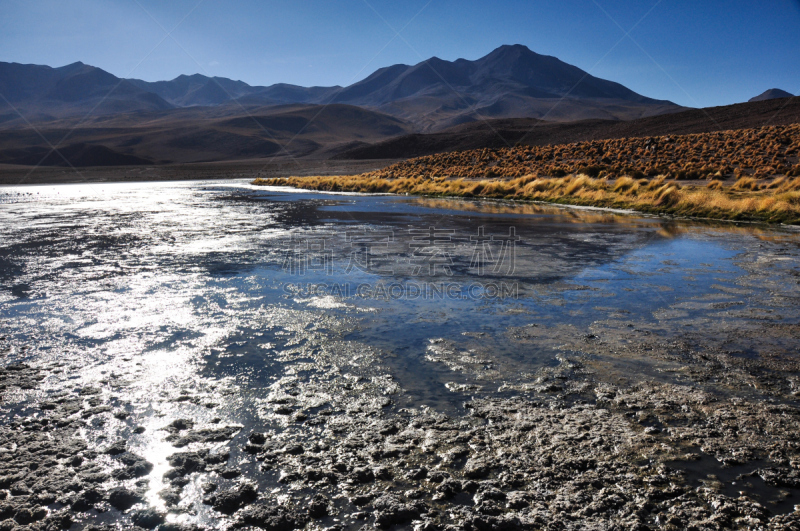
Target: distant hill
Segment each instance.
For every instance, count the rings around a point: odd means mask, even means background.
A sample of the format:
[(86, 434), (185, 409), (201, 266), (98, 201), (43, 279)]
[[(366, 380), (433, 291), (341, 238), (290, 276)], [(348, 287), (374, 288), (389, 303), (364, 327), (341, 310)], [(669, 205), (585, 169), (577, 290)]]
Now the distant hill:
[(680, 112), (628, 121), (598, 120), (586, 120), (567, 123), (556, 123), (527, 118), (491, 120), (460, 125), (440, 132), (428, 134), (412, 134), (386, 140), (371, 145), (361, 146), (339, 153), (335, 158), (345, 160), (396, 159), (416, 157), (445, 152), (460, 151), (483, 148), (502, 148), (517, 144), (538, 145), (566, 144), (593, 140), (702, 133), (726, 130), (755, 128), (767, 125), (786, 125), (800, 122), (800, 98), (788, 102), (772, 100), (701, 109), (693, 109)]
[(777, 88), (773, 88), (766, 91), (758, 96), (750, 99), (749, 102), (753, 102), (764, 101), (774, 99), (786, 98), (795, 97), (792, 94)]
[(215, 107), (192, 107), (145, 113), (96, 116), (92, 118), (74, 117), (38, 123), (36, 130), (0, 123), (0, 164), (41, 165), (67, 165), (62, 156), (55, 154), (45, 157), (50, 149), (40, 134), (56, 145), (64, 139), (59, 150), (74, 166), (159, 164), (254, 159), (270, 157), (327, 159), (341, 151), (411, 132), (411, 127), (403, 121), (371, 110), (349, 105), (335, 104), (325, 106), (300, 104), (249, 108), (245, 111), (238, 105), (228, 104)]
[(152, 160), (124, 154), (104, 146), (81, 143), (75, 143), (59, 148), (58, 152), (53, 152), (49, 147), (37, 146), (20, 149), (14, 149), (0, 150), (0, 163), (33, 166), (60, 166), (64, 167), (123, 166), (148, 165), (153, 164)]
[(172, 105), (178, 107), (219, 105), (248, 94), (256, 89), (241, 81), (235, 81), (225, 78), (217, 77), (211, 78), (198, 74), (193, 75), (182, 75), (170, 81), (149, 82), (133, 79), (126, 80), (142, 90), (154, 93)]
[(105, 71), (79, 62), (59, 68), (44, 66), (0, 62), (0, 92), (6, 100), (0, 99), (0, 112), (12, 112), (6, 101), (22, 112), (28, 120), (44, 119), (91, 113), (95, 115), (167, 110), (175, 107), (154, 93), (140, 88), (128, 81), (120, 79)]

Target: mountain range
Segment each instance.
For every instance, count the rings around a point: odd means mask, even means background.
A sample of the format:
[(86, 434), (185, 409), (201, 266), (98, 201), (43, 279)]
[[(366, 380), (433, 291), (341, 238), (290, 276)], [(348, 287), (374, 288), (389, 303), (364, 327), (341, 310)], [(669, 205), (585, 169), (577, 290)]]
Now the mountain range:
[[(536, 118), (558, 123), (590, 119), (629, 120), (685, 110), (672, 102), (647, 98), (615, 82), (600, 79), (554, 57), (540, 55), (521, 45), (503, 46), (477, 60), (446, 61), (435, 57), (414, 65), (396, 65), (380, 69), (363, 80), (346, 87), (306, 87), (284, 84), (262, 87), (219, 77), (185, 74), (170, 81), (149, 82), (135, 79), (121, 79), (97, 67), (76, 63), (59, 68), (0, 62), (0, 163), (36, 164), (52, 143), (82, 154), (89, 164), (95, 151), (106, 164), (118, 153), (120, 164), (187, 162), (267, 157), (277, 155), (324, 157), (404, 134), (436, 132), (462, 124), (500, 118)], [(51, 157), (56, 165), (61, 157)]]
[(396, 65), (379, 69), (365, 79), (347, 87), (305, 87), (283, 84), (261, 87), (225, 78), (196, 75), (182, 75), (170, 81), (148, 82), (135, 79), (120, 79), (105, 71), (79, 62), (61, 68), (0, 62), (0, 91), (6, 101), (25, 113), (27, 118), (58, 118), (91, 112), (95, 115), (143, 111), (158, 111), (196, 106), (240, 105), (244, 107), (289, 104), (346, 104), (369, 108), (408, 121), (421, 131), (440, 129), (484, 117), (531, 117), (562, 121), (590, 118), (626, 119), (662, 113), (681, 109), (670, 102), (644, 97), (617, 83), (597, 78), (554, 57), (540, 55), (521, 45), (501, 47), (475, 61), (461, 59), (451, 62), (434, 57), (415, 65)]

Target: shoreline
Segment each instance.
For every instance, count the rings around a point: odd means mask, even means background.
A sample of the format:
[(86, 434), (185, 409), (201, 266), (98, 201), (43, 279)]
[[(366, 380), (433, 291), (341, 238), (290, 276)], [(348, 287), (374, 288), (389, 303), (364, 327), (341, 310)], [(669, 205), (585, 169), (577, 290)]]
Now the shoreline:
[(789, 227), (800, 227), (800, 178), (769, 180), (761, 184), (764, 188), (754, 190), (738, 189), (736, 184), (719, 187), (687, 185), (667, 180), (662, 176), (652, 180), (622, 177), (613, 181), (588, 177), (584, 175), (572, 175), (560, 178), (545, 178), (531, 175), (512, 180), (488, 180), (469, 181), (462, 179), (427, 180), (419, 178), (375, 179), (368, 175), (334, 177), (320, 176), (256, 179), (250, 183), (256, 186), (281, 186), (315, 191), (410, 195), (437, 198), (489, 199), (545, 204), (586, 209), (596, 209), (619, 214), (646, 215), (679, 219), (765, 224)]
[(93, 167), (83, 167), (75, 169), (67, 167), (37, 167), (0, 165), (0, 186), (21, 186), (41, 184), (79, 184), (175, 181), (253, 179), (259, 177), (277, 177), (295, 175), (341, 175), (378, 170), (397, 161), (396, 159), (388, 160), (344, 161), (326, 160), (257, 160), (251, 160), (147, 166)]

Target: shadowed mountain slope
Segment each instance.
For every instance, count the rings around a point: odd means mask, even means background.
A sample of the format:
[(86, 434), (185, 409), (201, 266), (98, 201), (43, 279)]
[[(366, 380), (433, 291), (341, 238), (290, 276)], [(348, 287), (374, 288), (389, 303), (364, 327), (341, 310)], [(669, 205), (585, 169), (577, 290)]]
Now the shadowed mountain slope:
[(710, 108), (697, 109), (628, 121), (588, 120), (566, 123), (556, 123), (527, 118), (490, 120), (465, 124), (436, 133), (407, 135), (387, 140), (368, 146), (360, 146), (338, 154), (335, 158), (355, 160), (408, 158), (446, 152), (485, 148), (502, 148), (520, 143), (530, 145), (554, 145), (593, 140), (702, 133), (726, 130), (755, 128), (767, 125), (786, 125), (800, 122), (800, 99), (788, 100), (770, 100)]
[[(366, 109), (348, 105), (292, 105), (242, 108), (237, 103), (213, 107), (213, 113), (206, 106), (147, 113), (97, 116), (89, 119), (77, 117), (54, 120), (38, 124), (36, 130), (0, 124), (0, 163), (30, 165), (66, 165), (62, 157), (55, 155), (43, 159), (50, 150), (48, 142), (59, 147), (59, 151), (69, 148), (76, 158), (66, 157), (74, 166), (196, 162), (289, 157), (327, 158), (341, 151), (410, 132), (412, 128), (401, 120)], [(93, 152), (99, 157), (97, 161), (90, 160)], [(103, 149), (92, 151), (86, 146), (94, 146)]]

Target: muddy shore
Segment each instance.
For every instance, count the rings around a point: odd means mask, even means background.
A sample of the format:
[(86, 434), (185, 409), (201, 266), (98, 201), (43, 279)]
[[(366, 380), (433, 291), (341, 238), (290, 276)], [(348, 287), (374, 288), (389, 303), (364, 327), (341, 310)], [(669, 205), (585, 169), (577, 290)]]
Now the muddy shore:
[[(155, 436), (171, 446), (157, 499), (151, 495), (154, 464), (137, 453), (137, 440), (146, 430), (136, 420), (145, 414), (125, 399), (125, 374), (109, 374), (94, 387), (43, 389), (71, 372), (68, 364), (31, 365), (5, 362), (1, 373), (4, 421), (0, 431), (0, 449), (4, 456), (0, 478), (1, 528), (65, 529), (104, 525), (164, 529), (196, 529), (204, 526), (276, 529), (341, 529), (403, 526), (423, 529), (800, 529), (800, 424), (798, 363), (776, 354), (763, 360), (743, 359), (717, 345), (691, 346), (693, 338), (676, 339), (616, 323), (595, 327), (591, 337), (564, 329), (541, 327), (512, 331), (522, 344), (533, 341), (569, 342), (572, 355), (560, 357), (558, 366), (540, 370), (530, 382), (507, 385), (503, 396), (466, 401), (462, 413), (448, 416), (428, 409), (403, 408), (403, 392), (389, 377), (369, 370), (341, 373), (321, 360), (303, 376), (293, 370), (273, 384), (264, 400), (265, 419), (246, 430), (205, 415), (164, 421)], [(685, 383), (632, 382), (593, 363), (593, 351), (611, 348), (621, 357), (647, 355), (677, 362)], [(163, 398), (186, 412), (214, 409), (214, 391), (208, 388)], [(762, 329), (732, 333), (731, 341), (768, 336), (776, 342), (797, 337), (797, 326), (766, 326)], [(430, 356), (465, 369), (464, 355), (445, 341), (431, 343)], [(729, 396), (703, 389), (711, 382), (732, 391)], [(202, 524), (190, 522), (203, 509), (211, 516)], [(295, 355), (299, 361), (309, 354), (300, 347)], [(99, 439), (85, 436), (91, 430), (103, 432)], [(750, 398), (742, 398), (747, 389), (759, 390)]]

